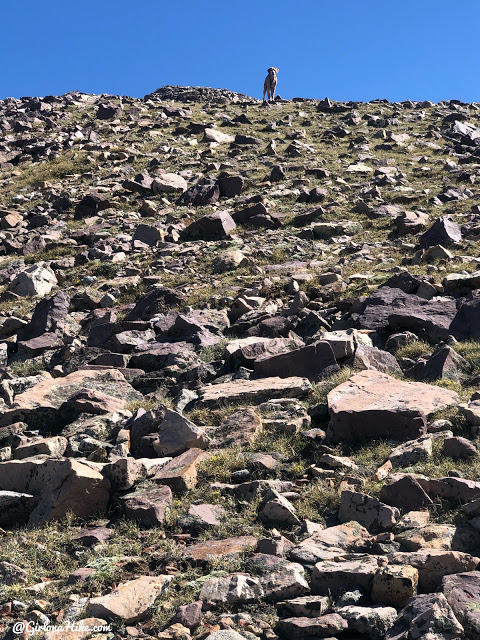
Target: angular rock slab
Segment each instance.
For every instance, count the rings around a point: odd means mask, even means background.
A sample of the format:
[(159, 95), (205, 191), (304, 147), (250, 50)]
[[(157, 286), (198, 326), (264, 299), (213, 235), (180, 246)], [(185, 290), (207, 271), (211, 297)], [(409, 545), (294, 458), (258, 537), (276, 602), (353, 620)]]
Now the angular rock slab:
[(195, 488), (197, 480), (197, 466), (208, 456), (205, 452), (199, 449), (193, 448), (176, 457), (169, 462), (153, 477), (153, 481), (161, 484), (170, 486), (174, 491), (182, 491)]
[(281, 378), (287, 378), (293, 376), (300, 376), (305, 377), (312, 381), (319, 380), (327, 369), (330, 375), (339, 369), (333, 350), (329, 343), (325, 341), (319, 341), (319, 342), (283, 353), (271, 356), (269, 355), (261, 356), (255, 360), (254, 367), (256, 375), (269, 377), (274, 376), (278, 376)]
[(444, 576), (464, 572), (476, 570), (480, 562), (480, 558), (462, 552), (454, 551), (448, 551), (437, 549), (423, 549), (415, 552), (395, 552), (388, 555), (389, 563), (397, 565), (409, 565), (418, 569), (419, 577), (419, 590), (425, 592), (431, 592), (437, 590)]
[(89, 517), (103, 512), (108, 504), (110, 493), (110, 482), (99, 472), (102, 466), (73, 459), (50, 459), (44, 460), (29, 459), (25, 460), (14, 460), (0, 463), (0, 490), (13, 491), (31, 494), (40, 498), (38, 504), (30, 514), (28, 523), (31, 527), (40, 523), (63, 518), (68, 512), (73, 512), (76, 517)]
[(411, 566), (405, 565), (403, 566), (389, 565), (381, 569), (375, 574), (372, 589), (372, 601), (398, 608), (404, 607), (411, 597), (417, 596), (418, 578), (418, 570)]
[(351, 605), (337, 609), (337, 613), (348, 622), (348, 629), (365, 635), (372, 640), (384, 640), (385, 634), (393, 625), (397, 617), (397, 613), (396, 609), (390, 606), (380, 606), (380, 605), (369, 607)]
[(126, 495), (121, 498), (124, 508), (126, 518), (133, 520), (144, 526), (157, 526), (161, 525), (172, 504), (172, 494), (171, 489), (165, 485), (148, 489), (138, 488), (135, 492)]
[(87, 615), (104, 618), (108, 620), (120, 619), (126, 624), (131, 624), (145, 618), (158, 595), (159, 596), (173, 578), (173, 576), (163, 575), (159, 576), (144, 576), (121, 584), (108, 595), (91, 598), (88, 603), (86, 609)]
[(297, 545), (292, 549), (289, 555), (292, 560), (295, 560), (305, 565), (313, 565), (320, 560), (327, 560), (354, 550), (356, 545), (362, 545), (368, 541), (371, 537), (367, 529), (366, 529), (357, 522), (353, 521), (332, 527), (329, 527), (314, 534)]
[(332, 613), (318, 617), (300, 617), (283, 619), (278, 622), (275, 629), (283, 637), (298, 640), (307, 637), (321, 638), (328, 637), (348, 629), (348, 623), (342, 617), (336, 613)]
[(348, 560), (335, 562), (327, 560), (316, 563), (312, 573), (311, 587), (313, 593), (321, 595), (330, 595), (337, 597), (350, 590), (360, 588), (364, 591), (369, 594), (371, 590), (375, 574), (379, 567), (377, 557), (373, 556), (360, 556), (356, 558), (352, 555)]
[(142, 395), (129, 384), (121, 373), (113, 369), (102, 370), (78, 370), (62, 378), (52, 378), (44, 379), (36, 385), (17, 395), (13, 406), (3, 413), (0, 419), (0, 424), (5, 425), (20, 421), (41, 426), (48, 424), (50, 430), (53, 425), (61, 427), (74, 419), (76, 412), (74, 408), (68, 406), (68, 399), (79, 391), (89, 390), (99, 392), (111, 398), (111, 406), (118, 410), (126, 408), (129, 402), (143, 399)]
[(208, 562), (209, 559), (227, 555), (232, 555), (241, 553), (256, 546), (257, 541), (255, 537), (251, 536), (241, 536), (219, 540), (210, 540), (185, 547), (183, 554), (185, 559), (196, 562)]
[(213, 407), (233, 402), (260, 403), (275, 398), (295, 398), (304, 396), (313, 389), (308, 379), (300, 377), (281, 378), (277, 377), (270, 377), (257, 380), (237, 380), (230, 382), (206, 386), (201, 389), (199, 395), (199, 403), (204, 406)]
[(331, 391), (327, 396), (330, 418), (329, 428), (335, 442), (346, 441), (350, 442), (367, 438), (391, 438), (397, 440), (413, 439), (425, 434), (427, 426), (427, 416), (436, 411), (457, 404), (460, 397), (454, 392), (438, 387), (421, 383), (400, 381), (385, 374), (371, 369), (354, 375), (348, 380)]
[(464, 629), (455, 616), (444, 595), (440, 593), (420, 595), (412, 599), (400, 613), (394, 625), (385, 636), (385, 640), (409, 640), (413, 639), (424, 640), (459, 640), (464, 638)]
[(466, 637), (473, 640), (480, 637), (480, 572), (474, 571), (449, 575), (444, 577), (442, 583), (442, 589), (445, 596), (455, 615), (458, 619), (465, 629)]
[(434, 300), (426, 300), (418, 296), (406, 293), (400, 289), (383, 286), (362, 302), (354, 305), (354, 309), (351, 315), (352, 320), (357, 328), (361, 329), (384, 330), (390, 333), (397, 331), (408, 329), (419, 335), (439, 340), (445, 339), (448, 335), (453, 334), (460, 338), (465, 335), (466, 330), (464, 326), (452, 326), (457, 315), (457, 305), (455, 300), (451, 298), (445, 298)]
[(356, 521), (363, 526), (372, 531), (381, 531), (391, 529), (396, 523), (400, 515), (399, 509), (387, 505), (381, 502), (377, 499), (363, 493), (350, 490), (344, 490), (341, 494), (341, 500), (338, 515), (338, 519), (342, 522)]

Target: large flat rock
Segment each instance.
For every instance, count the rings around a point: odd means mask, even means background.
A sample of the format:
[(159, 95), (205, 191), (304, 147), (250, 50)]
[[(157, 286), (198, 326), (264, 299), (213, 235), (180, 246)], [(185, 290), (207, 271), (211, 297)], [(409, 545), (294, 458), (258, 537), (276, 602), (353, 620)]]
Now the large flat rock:
[(297, 377), (279, 378), (281, 377), (269, 377), (257, 380), (236, 380), (231, 382), (205, 386), (200, 390), (199, 397), (199, 403), (206, 406), (219, 406), (233, 402), (255, 402), (260, 403), (274, 398), (295, 397), (301, 397), (307, 394), (313, 388), (307, 378)]
[(330, 392), (327, 397), (330, 416), (330, 429), (335, 442), (346, 441), (352, 442), (366, 438), (390, 438), (401, 441), (416, 438), (426, 433), (427, 423), (427, 416), (434, 412), (459, 403), (459, 397), (457, 393), (435, 386), (421, 383), (401, 381), (375, 370), (367, 370), (356, 374)]
[(74, 419), (76, 414), (80, 412), (73, 403), (67, 403), (75, 393), (87, 391), (99, 393), (103, 401), (108, 400), (108, 406), (115, 411), (126, 408), (129, 402), (143, 399), (142, 395), (131, 386), (120, 372), (113, 369), (102, 369), (100, 370), (78, 370), (62, 378), (47, 378), (15, 397), (15, 401), (11, 408), (4, 412), (0, 419), (0, 425), (7, 425), (19, 421), (24, 421), (30, 426), (37, 426), (44, 427), (47, 423), (51, 431), (52, 426), (61, 427)]
[(87, 615), (104, 618), (108, 620), (120, 620), (126, 624), (130, 624), (145, 619), (157, 597), (174, 577), (160, 574), (160, 576), (142, 576), (136, 579), (121, 584), (109, 594), (92, 598), (88, 602), (86, 610)]

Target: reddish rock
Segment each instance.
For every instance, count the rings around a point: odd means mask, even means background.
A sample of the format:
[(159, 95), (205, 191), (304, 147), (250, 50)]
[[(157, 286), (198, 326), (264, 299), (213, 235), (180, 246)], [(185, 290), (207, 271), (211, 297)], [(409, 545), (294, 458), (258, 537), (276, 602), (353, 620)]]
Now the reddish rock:
[(433, 503), (431, 499), (413, 475), (405, 474), (392, 474), (382, 488), (380, 494), (380, 499), (387, 504), (394, 506), (403, 511), (413, 511), (430, 507)]
[(175, 491), (181, 491), (194, 488), (197, 482), (197, 466), (207, 457), (204, 451), (196, 448), (192, 448), (179, 456), (175, 457), (168, 463), (153, 477), (153, 481), (162, 484), (170, 486)]
[(127, 519), (133, 520), (144, 526), (158, 526), (163, 524), (165, 517), (169, 510), (173, 501), (171, 489), (167, 486), (160, 486), (149, 489), (139, 488), (134, 492), (122, 497), (121, 501), (124, 505), (125, 515)]
[(275, 630), (283, 637), (290, 638), (294, 640), (300, 640), (303, 638), (312, 636), (318, 638), (328, 637), (342, 632), (348, 629), (348, 623), (338, 613), (332, 613), (323, 616), (314, 618), (308, 617), (287, 618), (279, 621), (276, 626)]
[(447, 456), (454, 459), (464, 459), (466, 460), (474, 458), (478, 456), (478, 450), (474, 444), (469, 440), (465, 438), (457, 436), (458, 437), (445, 438), (442, 453)]
[(211, 558), (227, 555), (242, 553), (250, 548), (254, 548), (257, 542), (256, 538), (252, 536), (241, 536), (220, 540), (210, 540), (186, 547), (184, 551), (184, 556), (186, 560), (201, 561), (207, 561)]
[(0, 487), (6, 490), (28, 493), (40, 498), (38, 505), (30, 514), (28, 525), (35, 525), (48, 521), (62, 519), (68, 512), (72, 512), (78, 517), (89, 517), (104, 512), (110, 497), (110, 483), (100, 472), (95, 464), (73, 459), (50, 459), (44, 460), (30, 459), (9, 461), (0, 463)]
[(425, 434), (427, 426), (427, 416), (436, 411), (458, 403), (459, 398), (457, 393), (439, 387), (418, 383), (400, 381), (385, 374), (372, 370), (355, 374), (346, 382), (338, 386), (329, 393), (327, 397), (331, 421), (329, 427), (335, 442), (346, 441), (350, 442), (367, 438), (379, 439), (386, 438), (401, 440), (413, 439)]
[(138, 578), (121, 584), (109, 594), (92, 598), (88, 601), (86, 608), (87, 615), (102, 617), (108, 620), (121, 619), (126, 625), (144, 619), (157, 598), (173, 578), (173, 576), (161, 575), (159, 576), (142, 576)]
[(80, 391), (91, 390), (109, 396), (116, 409), (123, 408), (131, 401), (143, 399), (143, 395), (134, 390), (121, 373), (110, 369), (102, 369), (100, 370), (78, 370), (62, 378), (47, 378), (15, 397), (15, 401), (12, 407), (5, 411), (0, 420), (3, 425), (12, 423), (19, 420), (24, 420), (29, 425), (37, 423), (43, 425), (47, 422), (50, 428), (54, 425), (62, 426), (72, 420), (75, 409), (67, 404), (72, 395)]

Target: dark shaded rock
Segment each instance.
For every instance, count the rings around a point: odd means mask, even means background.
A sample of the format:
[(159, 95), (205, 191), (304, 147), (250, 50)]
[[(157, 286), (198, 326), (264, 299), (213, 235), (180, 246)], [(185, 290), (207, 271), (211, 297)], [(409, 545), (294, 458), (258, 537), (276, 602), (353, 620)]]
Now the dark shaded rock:
[(462, 638), (464, 629), (455, 616), (444, 595), (440, 593), (421, 595), (414, 597), (400, 613), (393, 627), (386, 632), (385, 640), (409, 640), (414, 637), (420, 640), (430, 638), (436, 638), (444, 640), (456, 640)]
[(133, 320), (148, 320), (153, 316), (171, 307), (182, 304), (185, 300), (184, 296), (180, 292), (170, 288), (161, 286), (153, 289), (140, 298), (133, 309), (128, 315), (126, 319), (130, 321)]
[(102, 103), (98, 105), (96, 116), (97, 119), (104, 120), (114, 119), (120, 117), (122, 113), (121, 107), (117, 106), (107, 103)]
[(218, 178), (217, 183), (220, 189), (220, 196), (222, 197), (231, 198), (240, 195), (244, 185), (244, 179), (240, 176), (235, 176), (227, 175), (225, 176), (221, 176)]
[(103, 195), (92, 193), (86, 195), (75, 208), (74, 219), (80, 219), (94, 216), (99, 212), (108, 208), (112, 205), (110, 203)]
[(461, 227), (446, 216), (444, 216), (437, 219), (435, 223), (421, 236), (419, 240), (421, 245), (428, 247), (437, 245), (448, 246), (455, 242), (460, 242), (462, 239)]
[(204, 178), (188, 189), (177, 199), (176, 204), (179, 206), (203, 206), (214, 203), (220, 198), (220, 188), (215, 179), (211, 178)]
[(474, 458), (479, 454), (478, 450), (474, 444), (469, 440), (458, 436), (456, 437), (445, 438), (442, 451), (444, 455), (454, 459), (464, 459), (466, 460)]
[(181, 232), (180, 237), (182, 241), (189, 240), (221, 240), (227, 238), (236, 227), (235, 223), (230, 215), (226, 211), (222, 211), (207, 215), (194, 222)]
[(38, 504), (40, 498), (27, 493), (22, 493), (14, 491), (0, 490), (0, 526), (7, 529), (26, 525), (32, 512)]
[(68, 313), (70, 301), (69, 296), (62, 291), (58, 291), (52, 298), (41, 300), (36, 306), (30, 322), (25, 326), (19, 329), (17, 335), (19, 340), (23, 341), (38, 337), (45, 333), (52, 333), (61, 335), (64, 329)]
[(456, 617), (464, 627), (465, 631), (465, 638), (476, 640), (480, 635), (480, 572), (474, 571), (445, 576), (442, 581), (442, 590)]
[(160, 485), (160, 486), (148, 489), (139, 487), (135, 492), (126, 495), (121, 498), (124, 508), (126, 518), (133, 520), (144, 526), (158, 526), (162, 524), (171, 506), (173, 498), (170, 487)]
[(282, 378), (287, 378), (291, 376), (303, 376), (313, 381), (320, 379), (322, 377), (330, 375), (339, 369), (331, 346), (325, 341), (320, 341), (310, 345), (296, 349), (277, 355), (272, 356), (268, 355), (256, 359), (254, 366), (255, 374), (262, 377), (278, 376)]
[(431, 506), (433, 502), (416, 479), (411, 474), (394, 474), (388, 478), (386, 482), (382, 487), (380, 494), (380, 499), (387, 504), (394, 506), (404, 512), (424, 509)]
[(426, 300), (417, 296), (407, 294), (399, 289), (383, 286), (362, 302), (353, 305), (350, 316), (354, 326), (362, 329), (383, 330), (390, 333), (410, 330), (420, 336), (424, 336), (428, 339), (441, 340), (446, 338), (449, 334), (457, 335), (466, 330), (464, 323), (456, 322), (457, 308), (456, 301), (448, 297), (436, 300)]

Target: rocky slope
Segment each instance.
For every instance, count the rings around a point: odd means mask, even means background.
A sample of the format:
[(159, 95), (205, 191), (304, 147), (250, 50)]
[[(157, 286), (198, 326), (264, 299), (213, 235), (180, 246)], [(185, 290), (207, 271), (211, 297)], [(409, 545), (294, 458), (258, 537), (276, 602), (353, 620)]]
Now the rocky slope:
[[(480, 414), (480, 190), (480, 112), (477, 104), (374, 101), (368, 104), (296, 99), (267, 105), (243, 95), (209, 88), (165, 87), (142, 99), (81, 93), (0, 101), (0, 606), (4, 638), (15, 638), (14, 623), (111, 625), (99, 638), (191, 638), (225, 640), (319, 637), (342, 640), (475, 640), (480, 632), (480, 462), (478, 454)], [(51, 640), (67, 637), (65, 629), (36, 634)], [(89, 632), (76, 630), (68, 638), (85, 639)]]

